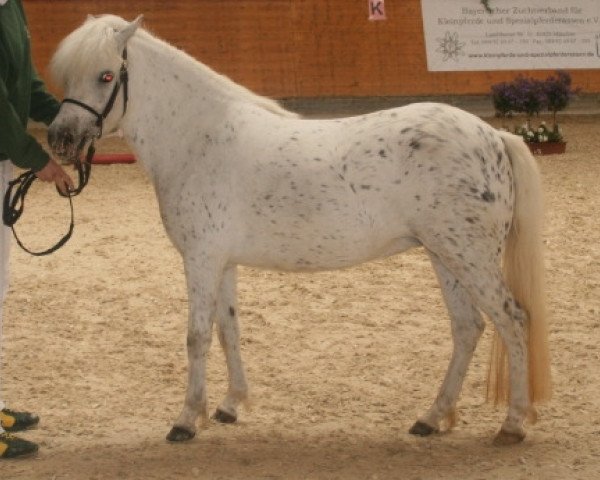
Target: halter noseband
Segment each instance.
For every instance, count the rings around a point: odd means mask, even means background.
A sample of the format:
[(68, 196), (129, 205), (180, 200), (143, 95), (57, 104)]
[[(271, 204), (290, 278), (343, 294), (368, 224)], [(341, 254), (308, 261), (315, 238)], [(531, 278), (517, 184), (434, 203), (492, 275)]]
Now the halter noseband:
[(100, 113), (90, 106), (76, 99), (68, 98), (63, 99), (62, 103), (70, 103), (78, 106), (93, 114), (96, 118), (96, 126), (100, 129), (96, 138), (100, 138), (102, 135), (104, 121), (111, 111), (113, 107), (122, 84), (123, 88), (123, 117), (127, 111), (128, 97), (128, 81), (127, 58), (127, 50), (125, 47), (122, 54), (122, 62), (119, 73), (119, 77), (114, 86), (110, 96), (105, 106), (104, 110)]

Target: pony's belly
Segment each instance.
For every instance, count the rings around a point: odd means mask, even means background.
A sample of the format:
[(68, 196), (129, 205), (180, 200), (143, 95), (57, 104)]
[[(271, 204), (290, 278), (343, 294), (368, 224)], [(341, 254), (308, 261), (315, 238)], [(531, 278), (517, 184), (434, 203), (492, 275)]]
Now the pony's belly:
[(295, 244), (291, 242), (284, 242), (263, 248), (250, 249), (233, 259), (233, 263), (253, 267), (286, 271), (313, 271), (332, 270), (346, 268), (369, 261), (396, 254), (421, 245), (416, 238), (407, 236), (393, 239), (386, 242), (377, 242), (366, 240), (360, 243), (350, 244), (345, 244), (341, 242), (325, 242), (310, 244)]

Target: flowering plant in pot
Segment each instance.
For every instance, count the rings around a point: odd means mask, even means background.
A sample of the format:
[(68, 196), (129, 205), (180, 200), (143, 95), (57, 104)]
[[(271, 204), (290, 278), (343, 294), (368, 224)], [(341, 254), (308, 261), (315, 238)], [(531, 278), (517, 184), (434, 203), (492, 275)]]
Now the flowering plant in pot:
[[(502, 82), (492, 86), (492, 99), (496, 111), (496, 115), (504, 119), (510, 118), (517, 114), (525, 114), (526, 120), (524, 124), (512, 129), (517, 134), (523, 137), (533, 152), (538, 154), (551, 153), (564, 153), (566, 145), (560, 127), (557, 121), (557, 113), (565, 109), (576, 92), (571, 87), (571, 77), (567, 72), (558, 71), (544, 81), (524, 77), (520, 75), (511, 82)], [(532, 122), (533, 117), (538, 117), (541, 111), (549, 111), (552, 116), (552, 126), (547, 126), (545, 122), (541, 122), (535, 127)], [(510, 130), (505, 124), (503, 119), (503, 129)]]

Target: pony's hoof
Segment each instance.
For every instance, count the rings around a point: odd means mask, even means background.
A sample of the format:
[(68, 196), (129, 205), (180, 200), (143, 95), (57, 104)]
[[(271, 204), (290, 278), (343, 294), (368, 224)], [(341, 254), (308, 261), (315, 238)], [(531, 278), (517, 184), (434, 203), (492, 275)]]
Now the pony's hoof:
[(524, 433), (507, 432), (501, 429), (496, 436), (493, 441), (493, 446), (508, 446), (517, 444), (523, 441), (525, 437)]
[(228, 424), (235, 423), (237, 420), (237, 416), (233, 414), (231, 414), (220, 409), (217, 409), (211, 418), (216, 421), (220, 423)]
[(168, 434), (166, 438), (170, 442), (179, 442), (186, 441), (191, 439), (195, 437), (195, 432), (190, 431), (182, 427), (173, 426), (171, 430)]
[(439, 433), (439, 430), (421, 421), (418, 421), (410, 428), (409, 433), (413, 435), (425, 437), (435, 433)]

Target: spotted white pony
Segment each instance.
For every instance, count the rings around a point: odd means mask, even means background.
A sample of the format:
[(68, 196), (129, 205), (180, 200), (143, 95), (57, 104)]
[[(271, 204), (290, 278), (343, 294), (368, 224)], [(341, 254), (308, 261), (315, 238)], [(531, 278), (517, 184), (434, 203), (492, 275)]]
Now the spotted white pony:
[(139, 27), (141, 18), (129, 23), (114, 15), (89, 19), (62, 42), (53, 60), (53, 73), (68, 97), (48, 134), (55, 153), (69, 157), (85, 141), (120, 128), (154, 184), (165, 229), (183, 258), (189, 297), (188, 350), (189, 362), (188, 385), (183, 409), (167, 437), (171, 442), (193, 438), (199, 415), (207, 415), (206, 362), (214, 322), (225, 352), (230, 386), (214, 417), (221, 421), (236, 421), (238, 405), (246, 399), (248, 390), (240, 354), (236, 296), (236, 266), (241, 265), (291, 271), (311, 271), (342, 268), (423, 246), (439, 279), (451, 320), (454, 348), (448, 371), (433, 405), (409, 430), (415, 435), (428, 435), (439, 431), (444, 420), (451, 420), (466, 372), (484, 325), (481, 312), (490, 317), (506, 348), (506, 356), (499, 349), (495, 357), (509, 359), (491, 370), (490, 396), (508, 396), (508, 414), (496, 438), (496, 443), (515, 443), (525, 438), (524, 421), (531, 416), (533, 402), (548, 399), (551, 390), (543, 293), (541, 225), (542, 207), (540, 180), (535, 161), (520, 138), (498, 131), (471, 114), (443, 104), (423, 103), (348, 118), (324, 120), (304, 119), (238, 85)]

